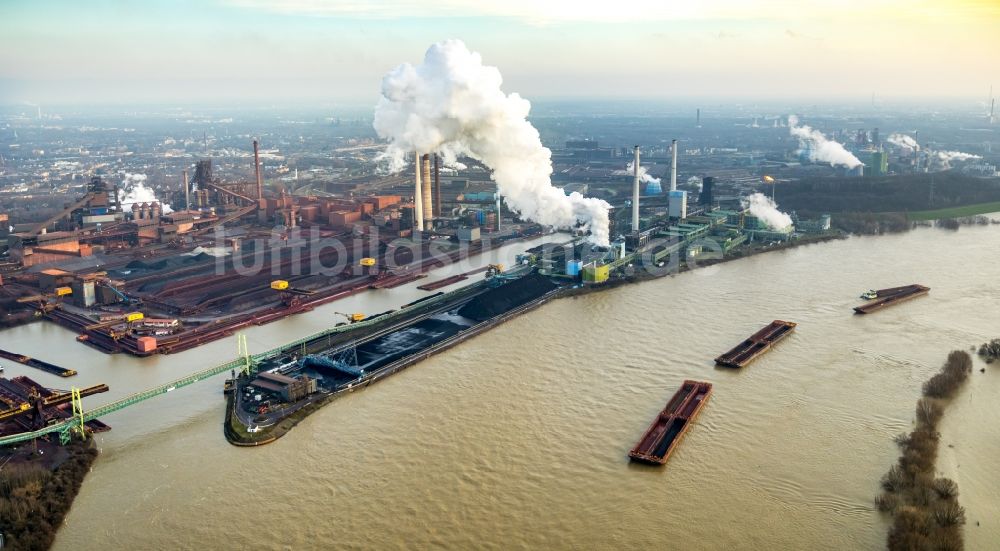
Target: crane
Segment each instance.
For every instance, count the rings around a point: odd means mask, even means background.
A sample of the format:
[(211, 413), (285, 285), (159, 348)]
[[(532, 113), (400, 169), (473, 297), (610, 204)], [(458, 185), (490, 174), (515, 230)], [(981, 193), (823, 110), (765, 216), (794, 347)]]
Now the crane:
[[(57, 287), (51, 292), (21, 297), (17, 299), (17, 303), (36, 303), (35, 306), (40, 312), (49, 312), (57, 307), (59, 299), (66, 296), (72, 295), (72, 287)], [(50, 299), (56, 299), (56, 302), (50, 302)]]

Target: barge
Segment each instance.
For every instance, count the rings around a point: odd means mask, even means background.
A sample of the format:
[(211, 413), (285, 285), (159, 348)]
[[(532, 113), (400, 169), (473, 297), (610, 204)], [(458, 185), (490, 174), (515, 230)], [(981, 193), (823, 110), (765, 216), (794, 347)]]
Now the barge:
[(69, 377), (78, 374), (75, 370), (61, 367), (54, 364), (5, 350), (0, 349), (0, 358), (3, 358), (62, 377)]
[(363, 388), (542, 304), (556, 296), (563, 288), (544, 276), (530, 272), (518, 277), (509, 276), (472, 285), (415, 304), (410, 315), (400, 311), (396, 322), (387, 321), (373, 330), (364, 327), (361, 335), (349, 330), (334, 342), (328, 337), (320, 337), (283, 348), (256, 363), (251, 371), (227, 382), (227, 417), (224, 431), (228, 442), (238, 446), (254, 446), (271, 442), (284, 434), (316, 408), (337, 397)]
[(665, 464), (688, 429), (691, 423), (701, 410), (712, 393), (712, 384), (707, 382), (685, 380), (681, 387), (668, 402), (666, 406), (658, 415), (629, 454), (630, 460), (661, 465)]
[(793, 331), (797, 324), (793, 322), (775, 320), (729, 351), (715, 358), (715, 364), (722, 366), (736, 368), (741, 368), (747, 365)]
[(915, 284), (906, 286), (883, 289), (875, 291), (875, 298), (863, 305), (854, 308), (855, 314), (867, 314), (881, 309), (928, 293), (930, 289), (924, 285)]

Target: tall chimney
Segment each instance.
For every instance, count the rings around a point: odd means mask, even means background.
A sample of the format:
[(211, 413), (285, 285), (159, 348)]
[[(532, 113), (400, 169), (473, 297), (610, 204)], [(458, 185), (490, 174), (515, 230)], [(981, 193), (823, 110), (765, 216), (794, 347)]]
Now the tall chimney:
[(435, 218), (439, 218), (441, 215), (441, 210), (442, 206), (441, 201), (440, 176), (440, 157), (436, 152), (433, 157), (434, 163), (433, 183), (434, 199), (432, 213)]
[(430, 164), (430, 154), (424, 154), (421, 161), (422, 171), (422, 179), (424, 183), (422, 190), (423, 194), (423, 214), (425, 230), (431, 230), (433, 227), (433, 194)]
[(253, 144), (255, 168), (256, 191), (258, 204), (259, 205), (262, 199), (262, 177), (259, 156), (259, 145), (257, 140), (253, 140)]
[(991, 105), (990, 109), (989, 122), (991, 125), (994, 123), (995, 103), (995, 98), (991, 98)]
[(639, 146), (635, 144), (634, 149), (633, 171), (634, 173), (633, 190), (632, 205), (632, 231), (637, 234), (640, 229), (639, 206), (639, 199), (640, 193), (639, 189), (640, 183), (640, 178), (639, 174), (640, 166), (640, 153)]
[(182, 174), (182, 184), (184, 192), (185, 204), (185, 210), (190, 210), (190, 187), (188, 177), (188, 171), (183, 169)]
[(699, 129), (701, 127), (700, 122), (700, 108), (697, 108), (696, 113), (696, 125)]
[(677, 140), (673, 138), (671, 148), (672, 153), (671, 174), (670, 191), (676, 191), (677, 181)]
[(421, 155), (417, 151), (415, 154), (415, 181), (414, 204), (415, 229), (419, 231), (423, 229), (424, 222), (423, 213), (423, 203), (422, 199), (423, 195), (421, 183)]
[(499, 233), (501, 230), (501, 197), (499, 190), (495, 193), (496, 207), (496, 231)]

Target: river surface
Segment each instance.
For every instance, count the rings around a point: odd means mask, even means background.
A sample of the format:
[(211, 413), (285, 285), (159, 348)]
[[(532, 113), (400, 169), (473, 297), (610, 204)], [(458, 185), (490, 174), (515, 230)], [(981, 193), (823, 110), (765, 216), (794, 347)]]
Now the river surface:
[[(1000, 336), (1000, 227), (921, 229), (902, 235), (857, 238), (769, 253), (667, 278), (576, 298), (557, 300), (322, 409), (274, 444), (254, 449), (231, 447), (223, 438), (222, 376), (105, 417), (115, 429), (96, 438), (101, 452), (55, 541), (55, 549), (171, 549), (446, 548), (883, 549), (888, 522), (871, 507), (880, 477), (897, 458), (892, 437), (910, 429), (921, 383), (938, 369), (948, 352)], [(977, 360), (973, 377), (945, 413), (940, 470), (957, 480), (969, 521), (965, 531), (969, 549), (990, 549), (1000, 538), (1000, 405), (1000, 366), (984, 366)], [(183, 353), (145, 359), (105, 355), (73, 342), (73, 334), (46, 322), (0, 332), (3, 346), (77, 369), (81, 375), (68, 381), (7, 363), (9, 375), (24, 373), (53, 386), (107, 382), (113, 391), (91, 399), (95, 404), (233, 358), (235, 338)], [(689, 378), (713, 382), (714, 394), (664, 469), (630, 464), (625, 455), (682, 381)], [(335, 311), (383, 312), (390, 298), (369, 293), (246, 332), (255, 352), (324, 328)], [(795, 333), (748, 367), (738, 371), (714, 367), (712, 359), (775, 318), (799, 322)], [(928, 284), (931, 294), (868, 316), (851, 315), (860, 291), (911, 283)], [(401, 288), (395, 301), (418, 292)]]

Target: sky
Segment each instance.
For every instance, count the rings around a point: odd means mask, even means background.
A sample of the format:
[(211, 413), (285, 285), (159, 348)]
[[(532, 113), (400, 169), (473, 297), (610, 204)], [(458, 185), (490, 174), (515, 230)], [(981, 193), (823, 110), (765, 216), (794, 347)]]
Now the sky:
[(0, 105), (72, 104), (285, 105), (371, 104), (378, 99), (381, 76), (401, 62), (419, 62), (430, 43), (449, 38), (461, 39), (504, 75), (504, 90), (535, 99), (620, 99), (749, 101), (771, 99), (808, 101), (936, 98), (985, 103), (991, 85), (1000, 85), (1000, 0), (758, 0), (634, 0), (627, 2), (580, 0), (142, 0), (0, 0)]

